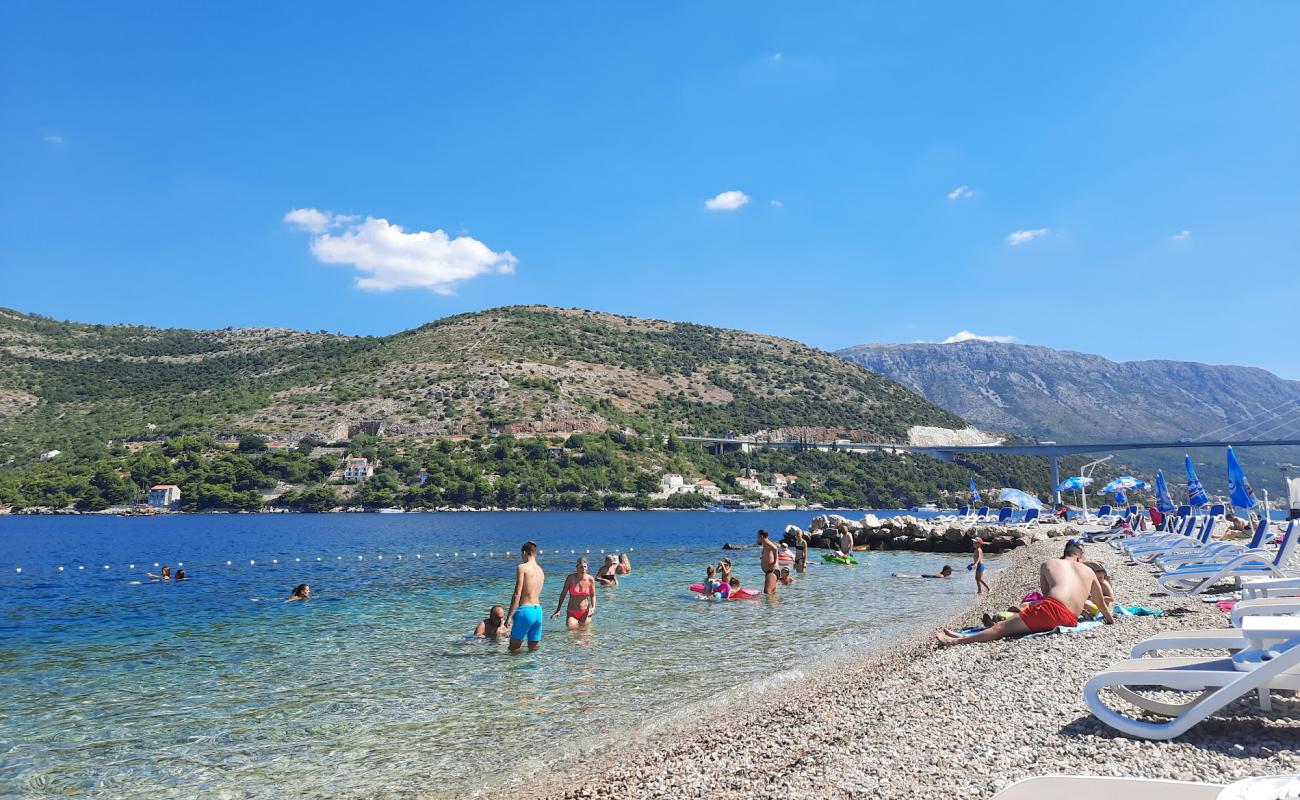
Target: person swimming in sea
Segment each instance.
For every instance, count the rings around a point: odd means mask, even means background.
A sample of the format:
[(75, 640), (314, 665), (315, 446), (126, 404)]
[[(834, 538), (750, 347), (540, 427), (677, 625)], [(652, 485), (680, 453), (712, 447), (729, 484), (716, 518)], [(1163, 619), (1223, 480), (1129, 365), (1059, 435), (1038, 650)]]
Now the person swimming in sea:
[(155, 574), (151, 572), (147, 573), (150, 578), (155, 580), (168, 581), (172, 580), (172, 571), (170, 565), (164, 565), (161, 569), (160, 574)]
[(617, 586), (618, 582), (618, 563), (616, 557), (611, 554), (606, 556), (604, 563), (598, 570), (595, 576), (595, 581), (603, 587), (610, 587)]
[(183, 569), (179, 569), (175, 572), (174, 579), (177, 582), (188, 579), (187, 572)]
[(506, 619), (505, 608), (498, 604), (492, 606), (487, 617), (479, 622), (473, 635), (481, 638), (496, 639), (501, 635), (509, 633), (509, 626)]
[(310, 594), (311, 590), (309, 584), (303, 583), (294, 587), (291, 591), (290, 597), (283, 602), (306, 601), (310, 599)]
[(781, 567), (778, 579), (782, 585), (792, 585), (796, 582), (792, 575), (789, 567)]
[(951, 578), (953, 574), (953, 570), (951, 566), (945, 564), (938, 573), (914, 575), (901, 573), (891, 573), (891, 577), (900, 578), (937, 579), (946, 579)]
[(620, 553), (618, 557), (618, 564), (616, 570), (616, 574), (621, 575), (629, 575), (632, 571), (632, 566), (630, 562), (630, 558), (627, 553)]
[(567, 576), (561, 590), (555, 611), (551, 616), (552, 620), (559, 615), (567, 597), (568, 603), (566, 618), (566, 626), (571, 630), (589, 624), (596, 611), (595, 579), (588, 572), (588, 560), (584, 557), (578, 557), (575, 571)]

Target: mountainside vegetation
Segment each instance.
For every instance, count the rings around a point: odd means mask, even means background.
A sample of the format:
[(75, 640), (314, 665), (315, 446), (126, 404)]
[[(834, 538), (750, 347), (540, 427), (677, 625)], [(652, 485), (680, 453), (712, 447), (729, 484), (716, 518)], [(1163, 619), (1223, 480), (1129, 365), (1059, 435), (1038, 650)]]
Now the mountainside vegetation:
[[(0, 309), (0, 471), (0, 505), (96, 510), (137, 500), (156, 482), (180, 485), (184, 510), (251, 510), (271, 506), (312, 512), (342, 506), (607, 508), (705, 505), (705, 495), (654, 496), (666, 471), (712, 481), (726, 494), (759, 499), (736, 480), (747, 470), (768, 481), (773, 473), (795, 475), (784, 499), (841, 506), (902, 506), (934, 501), (956, 504), (973, 474), (987, 487), (1014, 485), (1046, 494), (1046, 469), (1040, 460), (991, 457), (958, 464), (887, 453), (860, 455), (806, 451), (712, 454), (678, 437), (752, 435), (791, 439), (905, 442), (912, 427), (966, 428), (964, 420), (880, 375), (794, 341), (751, 333), (569, 309), (510, 307), (454, 316), (388, 337), (356, 337), (275, 329), (177, 330), (70, 323)], [(367, 456), (376, 473), (361, 484), (341, 480), (342, 458)]]

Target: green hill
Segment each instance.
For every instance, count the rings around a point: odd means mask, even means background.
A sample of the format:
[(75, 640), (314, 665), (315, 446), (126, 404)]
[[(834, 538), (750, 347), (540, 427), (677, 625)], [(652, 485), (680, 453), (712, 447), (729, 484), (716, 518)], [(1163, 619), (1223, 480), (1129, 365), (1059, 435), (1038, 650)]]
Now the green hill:
[[(766, 434), (786, 438), (906, 441), (911, 427), (965, 428), (963, 420), (880, 375), (794, 341), (752, 333), (570, 309), (511, 307), (455, 316), (389, 337), (359, 337), (269, 329), (182, 330), (78, 324), (0, 310), (0, 470), (0, 503), (95, 507), (124, 501), (152, 482), (178, 482), (190, 508), (254, 508), (273, 496), (291, 507), (323, 507), (333, 498), (373, 505), (550, 505), (594, 507), (645, 503), (665, 470), (712, 480), (728, 492), (742, 494), (741, 470), (799, 474), (789, 493), (807, 501), (846, 505), (909, 505), (961, 491), (974, 468), (992, 482), (1038, 488), (1046, 472), (1030, 460), (990, 458), (963, 466), (883, 454), (867, 457), (812, 453), (711, 455), (677, 441), (676, 435)], [(311, 454), (315, 445), (339, 441), (382, 464), (374, 480), (361, 487), (329, 488), (342, 453)], [(52, 462), (35, 460), (50, 449), (62, 451)], [(421, 466), (430, 480), (418, 485)]]

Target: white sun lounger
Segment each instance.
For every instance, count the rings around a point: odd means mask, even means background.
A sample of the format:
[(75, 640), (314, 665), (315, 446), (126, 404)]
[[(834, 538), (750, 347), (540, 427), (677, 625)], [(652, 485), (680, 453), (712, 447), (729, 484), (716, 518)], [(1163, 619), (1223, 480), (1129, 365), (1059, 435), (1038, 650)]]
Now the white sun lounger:
[(1167, 572), (1184, 565), (1226, 561), (1229, 558), (1250, 551), (1261, 551), (1269, 532), (1269, 523), (1267, 518), (1261, 518), (1249, 543), (1245, 544), (1223, 541), (1206, 543), (1198, 546), (1191, 544), (1171, 550), (1155, 558), (1155, 563), (1163, 570)]
[(1215, 800), (1225, 787), (1221, 785), (1175, 781), (1112, 777), (1051, 775), (1024, 779), (1009, 786), (994, 795), (993, 800), (1042, 800), (1047, 797), (1056, 800), (1096, 800), (1101, 797), (1110, 800)]
[[(1225, 706), (1256, 691), (1259, 695), (1261, 708), (1269, 708), (1269, 691), (1300, 691), (1300, 646), (1291, 639), (1292, 646), (1266, 651), (1253, 646), (1239, 651), (1229, 658), (1138, 658), (1122, 662), (1096, 675), (1085, 684), (1084, 693), (1088, 706), (1100, 721), (1124, 733), (1146, 739), (1169, 739), (1180, 735)], [(1270, 639), (1296, 628), (1297, 620), (1288, 620), (1286, 625), (1269, 618), (1249, 617), (1243, 621), (1242, 632), (1251, 640)], [(1112, 708), (1101, 699), (1102, 690), (1108, 690), (1144, 711), (1171, 718), (1168, 722), (1153, 722), (1136, 719)], [(1138, 692), (1133, 687), (1152, 688), (1198, 694), (1187, 702), (1175, 703), (1158, 700)]]
[(1187, 596), (1196, 595), (1226, 579), (1231, 579), (1240, 585), (1242, 577), (1284, 578), (1292, 577), (1285, 572), (1292, 558), (1296, 542), (1296, 521), (1292, 520), (1288, 526), (1275, 556), (1270, 560), (1264, 551), (1245, 552), (1221, 562), (1180, 567), (1161, 576), (1158, 581), (1160, 588), (1172, 595)]

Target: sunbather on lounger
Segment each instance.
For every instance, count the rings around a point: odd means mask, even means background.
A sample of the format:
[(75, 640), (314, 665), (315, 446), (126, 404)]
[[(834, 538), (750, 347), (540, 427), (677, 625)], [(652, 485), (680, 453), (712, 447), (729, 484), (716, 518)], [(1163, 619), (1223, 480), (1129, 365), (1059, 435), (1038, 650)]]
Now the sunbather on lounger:
[(1081, 545), (1072, 540), (1066, 547), (1062, 558), (1049, 560), (1040, 567), (1040, 587), (1044, 598), (1034, 602), (1009, 619), (999, 622), (978, 633), (963, 635), (946, 628), (936, 631), (936, 638), (943, 646), (990, 641), (1045, 631), (1058, 627), (1074, 627), (1089, 598), (1100, 607), (1106, 624), (1113, 624), (1114, 620), (1110, 607), (1104, 600), (1101, 586), (1093, 570), (1082, 562), (1083, 550)]

